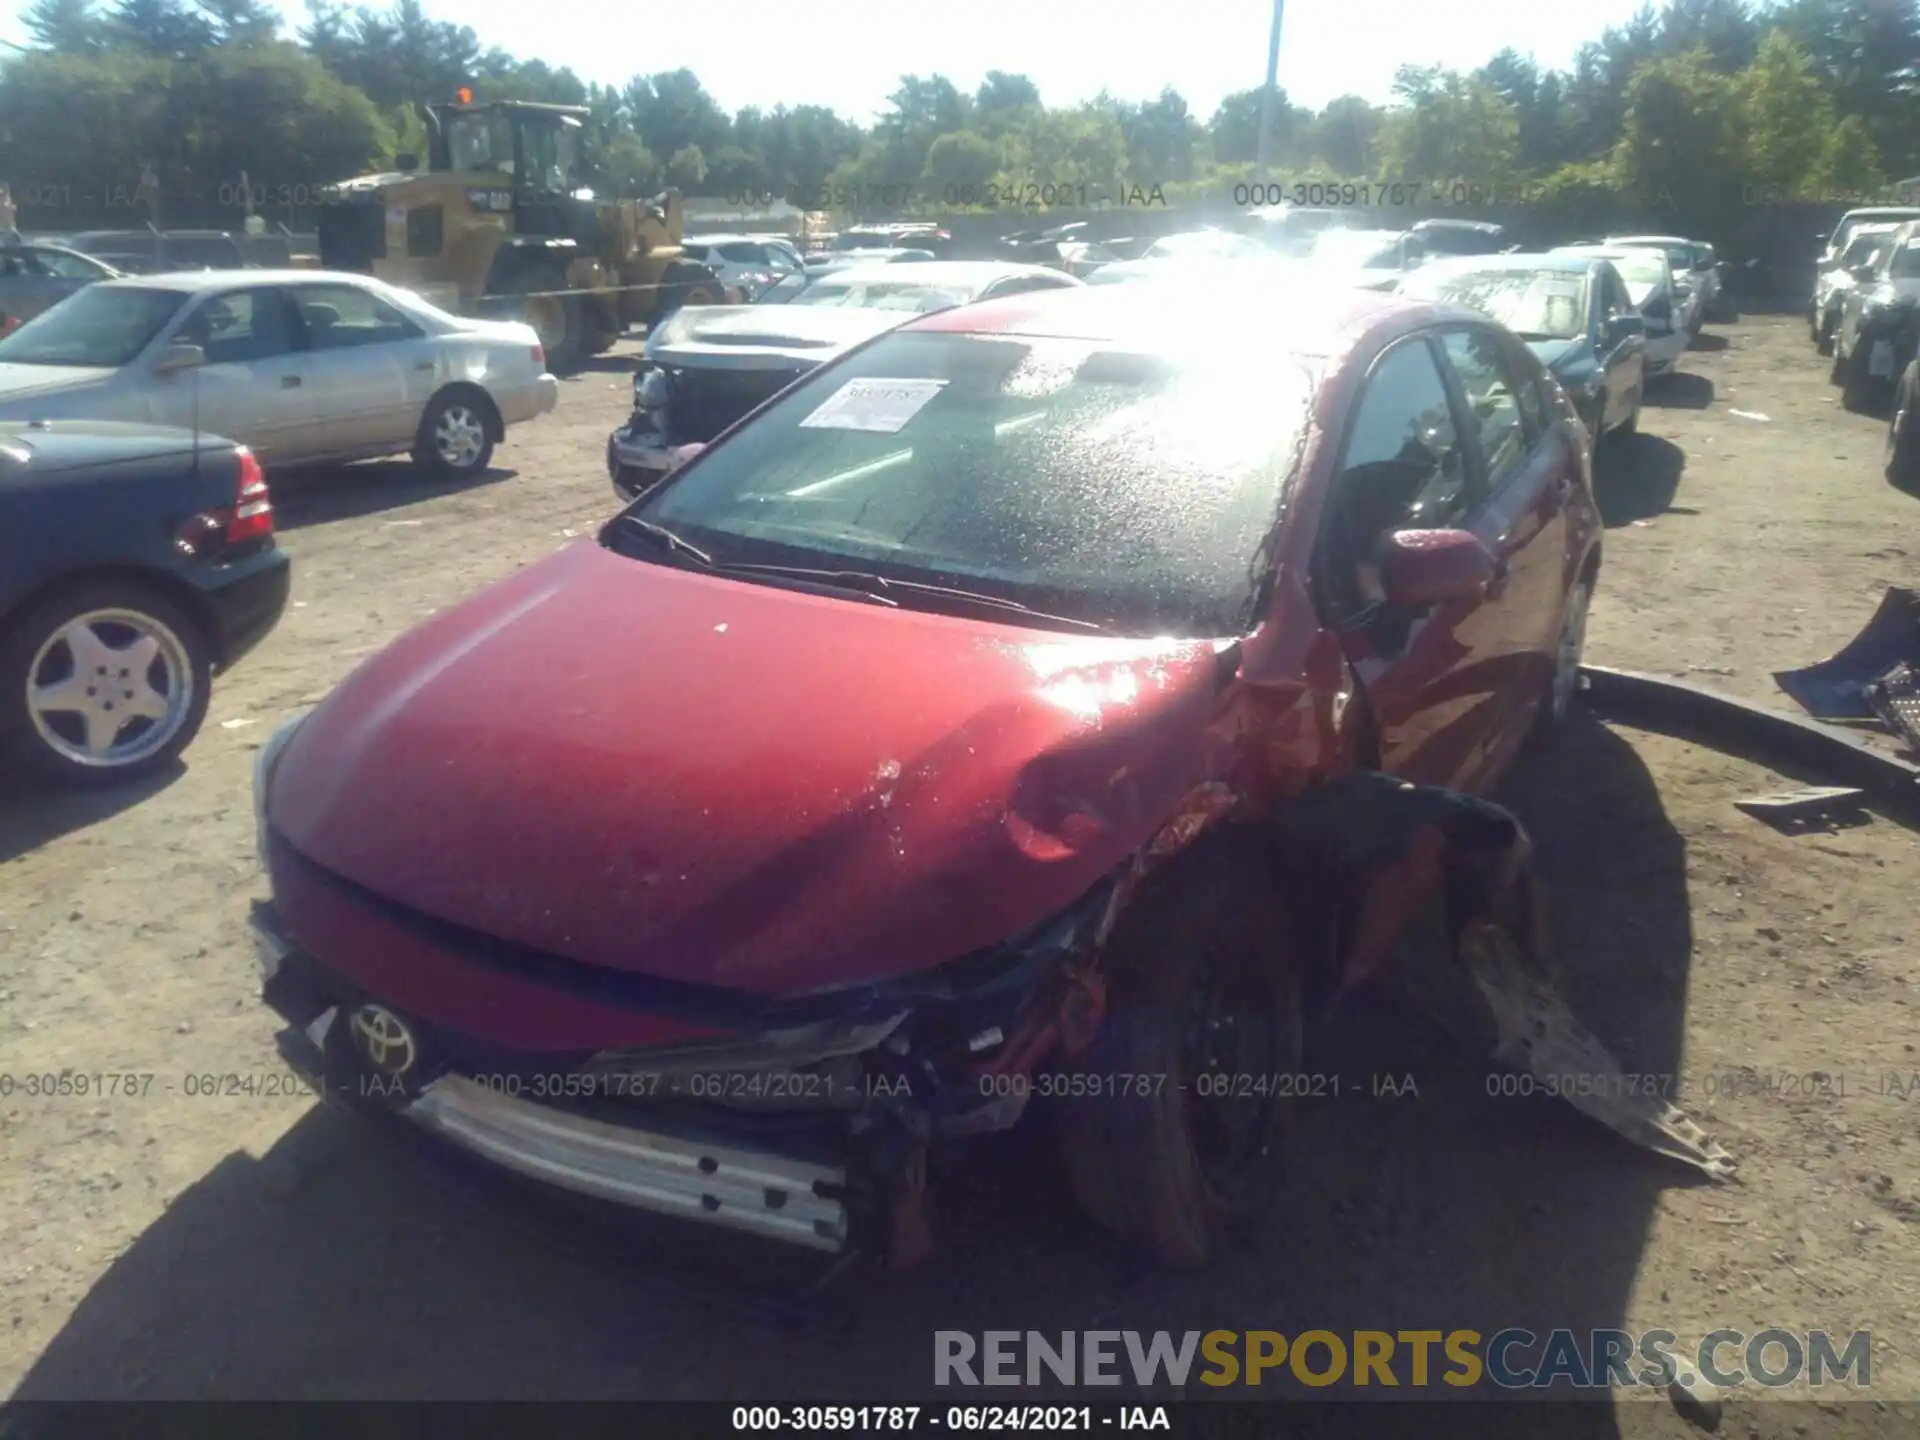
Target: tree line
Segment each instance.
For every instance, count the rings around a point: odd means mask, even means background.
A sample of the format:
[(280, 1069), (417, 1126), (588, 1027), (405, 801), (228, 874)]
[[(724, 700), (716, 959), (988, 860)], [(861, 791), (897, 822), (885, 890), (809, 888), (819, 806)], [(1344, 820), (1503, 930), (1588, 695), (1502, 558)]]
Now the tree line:
[[(428, 17), (417, 0), (383, 10), (310, 0), (308, 21), (292, 33), (258, 0), (39, 0), (23, 16), (32, 43), (0, 62), (0, 156), (25, 224), (79, 225), (119, 209), (176, 211), (237, 201), (242, 173), (268, 214), (307, 207), (324, 184), (425, 150), (422, 106), (469, 86), (478, 98), (536, 99), (585, 105), (593, 182), (614, 193), (647, 194), (670, 185), (692, 195), (977, 198), (993, 185), (1067, 194), (1156, 186), (1173, 201), (1223, 196), (1254, 181), (1263, 90), (1237, 92), (1203, 118), (1172, 88), (1144, 102), (1103, 95), (1076, 105), (1049, 106), (1027, 76), (994, 71), (971, 93), (941, 75), (903, 77), (876, 123), (863, 127), (823, 106), (771, 104), (727, 113), (686, 68), (605, 86), (483, 44), (470, 27)], [(1585, 44), (1567, 70), (1549, 70), (1508, 49), (1473, 71), (1403, 66), (1388, 106), (1346, 95), (1315, 111), (1274, 95), (1273, 179), (1432, 187), (1618, 209), (1621, 195), (1666, 204), (1710, 234), (1756, 197), (1841, 199), (1920, 173), (1920, 0), (1670, 0)]]

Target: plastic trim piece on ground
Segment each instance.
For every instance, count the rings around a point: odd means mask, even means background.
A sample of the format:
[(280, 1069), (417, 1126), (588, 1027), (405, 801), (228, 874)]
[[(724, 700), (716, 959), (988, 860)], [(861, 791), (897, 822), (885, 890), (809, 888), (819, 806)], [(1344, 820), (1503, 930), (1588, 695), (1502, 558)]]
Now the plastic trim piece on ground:
[(1668, 725), (1712, 737), (1743, 741), (1832, 777), (1835, 781), (1866, 790), (1873, 799), (1901, 812), (1906, 820), (1920, 814), (1920, 766), (1876, 748), (1843, 729), (1779, 711), (1679, 679), (1590, 665), (1582, 667), (1589, 701), (1596, 711), (1626, 720), (1644, 719), (1653, 729)]

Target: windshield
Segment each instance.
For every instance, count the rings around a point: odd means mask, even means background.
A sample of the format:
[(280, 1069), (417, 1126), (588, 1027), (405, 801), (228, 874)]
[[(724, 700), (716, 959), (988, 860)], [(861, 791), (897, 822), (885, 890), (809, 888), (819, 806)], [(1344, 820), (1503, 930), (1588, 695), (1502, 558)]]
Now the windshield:
[(896, 331), (800, 383), (630, 512), (674, 530), (722, 563), (772, 563), (865, 572), (976, 591), (1136, 635), (1225, 636), (1246, 628), (1259, 575), (1258, 557), (1274, 525), (1304, 431), (1315, 380), (1303, 362), (1269, 351), (1266, 364), (1249, 367), (1236, 349), (1214, 346), (1190, 360), (1107, 350), (1090, 341)]
[(143, 351), (188, 298), (183, 292), (154, 288), (89, 286), (60, 301), (0, 341), (0, 363), (58, 366), (119, 367), (130, 362)]
[(905, 311), (911, 313), (930, 313), (968, 303), (972, 296), (964, 290), (910, 281), (857, 281), (819, 280), (791, 299), (794, 304)]
[(1920, 210), (1906, 210), (1888, 214), (1862, 215), (1843, 218), (1832, 237), (1829, 248), (1836, 254), (1844, 251), (1864, 226), (1883, 226), (1889, 228), (1907, 219), (1920, 218)]
[(1627, 287), (1630, 300), (1638, 308), (1668, 283), (1669, 269), (1660, 252), (1646, 251), (1621, 251), (1609, 253), (1601, 257), (1609, 260), (1620, 274)]
[(1870, 263), (1875, 257), (1887, 231), (1882, 228), (1855, 235), (1842, 255), (1842, 267), (1849, 269)]
[(1417, 272), (1402, 285), (1402, 292), (1416, 298), (1465, 305), (1482, 311), (1526, 340), (1573, 339), (1586, 334), (1588, 311), (1585, 275), (1573, 270), (1500, 268), (1481, 271), (1434, 274)]
[(1920, 279), (1920, 245), (1909, 243), (1896, 250), (1890, 260), (1888, 271), (1889, 278), (1893, 280), (1907, 280)]
[(1651, 251), (1662, 254), (1676, 275), (1684, 274), (1695, 268), (1694, 257), (1691, 247), (1683, 244), (1672, 245), (1652, 241), (1625, 240), (1612, 242), (1626, 249)]

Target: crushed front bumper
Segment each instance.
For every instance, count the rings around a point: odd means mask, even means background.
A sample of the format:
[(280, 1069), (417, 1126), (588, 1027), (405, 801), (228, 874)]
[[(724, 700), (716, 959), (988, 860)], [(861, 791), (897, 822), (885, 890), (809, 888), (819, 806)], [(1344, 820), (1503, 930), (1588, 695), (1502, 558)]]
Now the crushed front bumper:
[[(391, 1008), (306, 952), (282, 926), (274, 904), (256, 901), (250, 921), (266, 1003), (287, 1024), (277, 1040), (284, 1060), (320, 1097), (351, 1110), (397, 1116), (504, 1170), (604, 1202), (834, 1254), (881, 1244), (928, 1142), (1006, 1128), (1018, 1119), (1029, 1093), (1025, 1087), (985, 1085), (970, 1066), (1030, 1054), (1028, 1041), (1047, 1034), (1055, 992), (1027, 976), (1056, 973), (1047, 958), (1021, 961), (973, 998), (954, 992), (918, 1011), (909, 1003), (800, 1027), (788, 1019), (720, 1041), (567, 1054), (513, 1052)], [(368, 1042), (369, 1026), (396, 1026), (405, 1060), (382, 1071)], [(1061, 931), (1063, 945), (1080, 932), (1077, 917)]]
[[(851, 1243), (847, 1168), (699, 1137), (589, 1119), (521, 1098), (452, 1073), (433, 1080), (397, 1109), (397, 1114), (459, 1148), (518, 1174), (582, 1195), (655, 1214), (716, 1225), (816, 1250), (839, 1253)], [(341, 1021), (339, 1007), (331, 1007), (306, 1027), (283, 1030), (278, 1042), (283, 1059), (319, 1094), (350, 1105), (370, 1102), (366, 1085), (342, 1073), (328, 1052)]]
[(606, 453), (607, 467), (616, 494), (623, 503), (630, 502), (657, 484), (675, 464), (675, 452), (656, 432), (636, 430), (629, 421), (609, 436)]

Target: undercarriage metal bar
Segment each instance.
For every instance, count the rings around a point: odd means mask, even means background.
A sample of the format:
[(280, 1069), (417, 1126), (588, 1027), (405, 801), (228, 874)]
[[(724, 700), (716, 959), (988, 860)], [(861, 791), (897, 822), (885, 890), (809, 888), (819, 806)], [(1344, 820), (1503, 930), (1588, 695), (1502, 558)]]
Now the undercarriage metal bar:
[(1860, 788), (1905, 817), (1920, 816), (1920, 766), (1869, 744), (1850, 732), (1814, 720), (1779, 711), (1683, 680), (1599, 666), (1582, 665), (1588, 698), (1594, 710), (1632, 723), (1644, 722), (1651, 728), (1670, 728), (1721, 741), (1741, 741)]

